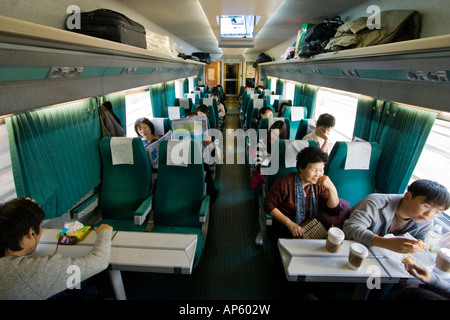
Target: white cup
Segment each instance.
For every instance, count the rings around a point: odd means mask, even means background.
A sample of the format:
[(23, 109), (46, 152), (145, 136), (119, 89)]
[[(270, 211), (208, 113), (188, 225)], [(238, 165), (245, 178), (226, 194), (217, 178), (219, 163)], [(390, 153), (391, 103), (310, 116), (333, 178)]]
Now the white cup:
[(331, 227), (328, 231), (326, 242), (326, 248), (329, 252), (333, 253), (337, 253), (340, 249), (342, 245), (343, 241), (345, 237), (344, 232), (340, 229), (335, 227)]
[(351, 268), (355, 270), (359, 268), (362, 264), (364, 260), (368, 255), (368, 249), (363, 245), (359, 243), (352, 243), (350, 247), (348, 259), (348, 264)]
[(436, 260), (436, 268), (444, 272), (450, 272), (450, 248), (440, 248), (437, 255)]

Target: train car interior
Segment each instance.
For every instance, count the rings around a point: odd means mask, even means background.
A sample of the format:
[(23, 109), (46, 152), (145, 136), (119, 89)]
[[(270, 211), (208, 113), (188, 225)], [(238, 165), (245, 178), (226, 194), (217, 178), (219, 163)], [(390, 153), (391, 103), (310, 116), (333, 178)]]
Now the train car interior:
[[(54, 231), (76, 222), (93, 228), (105, 222), (114, 227), (109, 268), (82, 282), (83, 288), (96, 288), (95, 298), (162, 301), (207, 300), (381, 300), (388, 291), (369, 286), (370, 270), (366, 273), (338, 265), (347, 261), (348, 242), (332, 263), (321, 259), (325, 238), (317, 251), (286, 240), (274, 243), (268, 238), (276, 220), (264, 207), (265, 198), (278, 177), (297, 171), (296, 156), (303, 148), (321, 146), (301, 139), (315, 130), (320, 114), (331, 114), (336, 120), (328, 136), (333, 143), (328, 151), (329, 160), (323, 171), (333, 182), (340, 197), (351, 207), (370, 194), (405, 194), (410, 183), (422, 179), (433, 180), (450, 190), (450, 33), (448, 0), (344, 0), (340, 1), (284, 0), (81, 0), (41, 1), (9, 0), (0, 2), (0, 203), (25, 196), (36, 201), (45, 213), (40, 251), (56, 250), (63, 254), (68, 246), (57, 245)], [(383, 288), (418, 280), (401, 268), (383, 263), (389, 258), (369, 249), (369, 257), (378, 263)], [(436, 248), (427, 247), (426, 252), (435, 260), (443, 249), (450, 251), (450, 209), (433, 220)], [(118, 18), (133, 29), (119, 30), (120, 39), (107, 39), (108, 28), (95, 29), (93, 16)], [(304, 43), (314, 27), (334, 24), (333, 35), (322, 41)], [(272, 145), (272, 152), (281, 158), (260, 159), (260, 139)], [(286, 129), (286, 135), (274, 143), (270, 128), (276, 124)], [(155, 137), (147, 141), (141, 124), (150, 119)], [(91, 233), (73, 247), (92, 248)], [(450, 270), (440, 272), (449, 283)], [(336, 221), (325, 229), (343, 226)]]

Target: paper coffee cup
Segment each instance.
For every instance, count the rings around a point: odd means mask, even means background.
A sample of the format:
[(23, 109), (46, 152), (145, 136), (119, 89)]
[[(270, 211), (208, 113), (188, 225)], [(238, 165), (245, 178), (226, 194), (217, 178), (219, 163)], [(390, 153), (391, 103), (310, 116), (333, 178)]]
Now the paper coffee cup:
[(368, 255), (368, 250), (364, 245), (357, 243), (352, 243), (350, 247), (348, 259), (348, 263), (350, 267), (351, 268), (355, 270), (359, 268), (362, 264), (364, 260)]
[(436, 268), (444, 272), (450, 272), (450, 249), (448, 248), (441, 248), (438, 252), (436, 259)]
[(338, 228), (333, 227), (328, 230), (328, 232), (326, 242), (326, 249), (331, 253), (337, 253), (340, 249), (344, 240), (345, 236), (342, 230)]

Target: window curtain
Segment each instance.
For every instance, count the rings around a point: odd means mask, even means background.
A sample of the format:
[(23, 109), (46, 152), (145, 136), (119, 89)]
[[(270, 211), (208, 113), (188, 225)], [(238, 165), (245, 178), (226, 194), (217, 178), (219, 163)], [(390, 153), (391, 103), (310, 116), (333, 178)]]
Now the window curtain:
[(165, 85), (162, 83), (154, 85), (153, 84), (150, 88), (150, 94), (153, 110), (153, 115), (155, 118), (160, 117), (168, 117), (168, 112), (166, 98)]
[(428, 111), (401, 105), (391, 102), (386, 102), (383, 109), (380, 122), (375, 139), (380, 145), (382, 150), (376, 178), (376, 187), (379, 192), (388, 193), (404, 193), (420, 156), (437, 115), (436, 113)]
[[(303, 104), (303, 100), (302, 102), (303, 96), (303, 94), (302, 93), (304, 88), (304, 84), (298, 83), (295, 84), (294, 93), (293, 106), (302, 106)], [(305, 115), (305, 118), (311, 118), (309, 112), (309, 110), (307, 115)]]
[(96, 99), (91, 99), (55, 107), (49, 107), (26, 112), (6, 118), (15, 186), (18, 197), (30, 197), (40, 204), (46, 214), (46, 219), (58, 217), (66, 213), (87, 194), (100, 184), (100, 178), (101, 166), (99, 150), (99, 144), (101, 133), (98, 109), (98, 103)]
[(170, 81), (170, 82), (165, 83), (165, 88), (166, 96), (167, 106), (175, 106), (175, 101), (176, 97), (175, 90), (175, 83), (174, 81)]
[(384, 101), (375, 99), (368, 97), (359, 97), (358, 101), (356, 117), (355, 125), (353, 135), (354, 138), (357, 137), (367, 141), (375, 141), (375, 138), (382, 113)]
[(283, 95), (284, 89), (285, 81), (284, 81), (280, 79), (278, 79), (276, 83), (276, 93), (274, 94), (279, 95)]
[(118, 117), (121, 122), (121, 125), (124, 130), (126, 136), (126, 100), (125, 96), (126, 96), (125, 92), (120, 92), (118, 93), (108, 94), (102, 97), (102, 103), (109, 101), (111, 102), (114, 114)]
[(306, 107), (308, 115), (309, 118), (313, 118), (314, 111), (316, 99), (317, 91), (317, 87), (308, 85), (304, 84), (306, 85), (303, 85), (303, 89), (301, 95), (302, 97), (300, 106), (302, 106)]
[(182, 82), (182, 95), (183, 97), (185, 93), (189, 93), (189, 82), (188, 78), (184, 78)]

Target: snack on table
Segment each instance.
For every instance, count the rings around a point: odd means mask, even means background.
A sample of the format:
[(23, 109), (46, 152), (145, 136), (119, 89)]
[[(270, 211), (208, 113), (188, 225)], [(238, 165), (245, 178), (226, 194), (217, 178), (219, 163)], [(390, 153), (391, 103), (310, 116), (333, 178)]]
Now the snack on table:
[(405, 265), (413, 263), (415, 263), (416, 259), (412, 256), (410, 255), (405, 256), (402, 260), (402, 261)]

